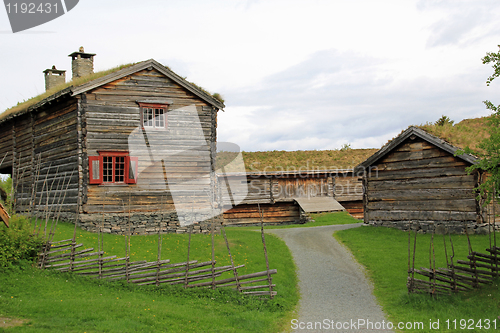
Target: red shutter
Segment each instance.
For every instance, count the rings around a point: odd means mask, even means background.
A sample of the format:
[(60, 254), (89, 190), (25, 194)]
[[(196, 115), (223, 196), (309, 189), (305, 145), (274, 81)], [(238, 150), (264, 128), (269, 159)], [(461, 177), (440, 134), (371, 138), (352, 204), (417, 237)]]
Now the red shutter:
[(102, 171), (103, 161), (102, 156), (90, 156), (88, 157), (89, 161), (89, 184), (101, 184), (102, 182)]
[(126, 183), (130, 184), (134, 184), (137, 183), (138, 163), (138, 157), (133, 157), (127, 156), (126, 159), (126, 173), (125, 171), (126, 177)]

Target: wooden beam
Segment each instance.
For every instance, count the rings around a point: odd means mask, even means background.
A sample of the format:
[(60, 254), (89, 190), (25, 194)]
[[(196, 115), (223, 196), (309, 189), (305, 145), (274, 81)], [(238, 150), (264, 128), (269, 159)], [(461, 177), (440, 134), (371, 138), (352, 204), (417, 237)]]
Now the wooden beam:
[(9, 227), (10, 216), (9, 215), (1, 203), (0, 204), (0, 217), (6, 226)]

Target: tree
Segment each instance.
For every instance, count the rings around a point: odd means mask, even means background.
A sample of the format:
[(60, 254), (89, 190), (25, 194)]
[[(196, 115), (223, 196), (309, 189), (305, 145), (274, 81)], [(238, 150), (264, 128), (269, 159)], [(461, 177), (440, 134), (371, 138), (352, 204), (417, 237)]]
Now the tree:
[[(496, 106), (491, 102), (487, 100), (483, 102), (488, 110), (492, 111), (491, 117), (488, 121), (489, 131), (490, 137), (483, 140), (478, 146), (483, 151), (479, 152), (474, 152), (468, 147), (458, 153), (460, 154), (467, 153), (475, 155), (480, 158), (478, 163), (468, 168), (469, 174), (477, 170), (482, 170), (488, 173), (488, 178), (479, 186), (480, 194), (486, 198), (486, 204), (492, 201), (494, 191), (499, 195), (500, 175), (500, 105)], [(488, 87), (494, 79), (500, 76), (500, 45), (498, 45), (499, 49), (497, 53), (489, 52), (482, 58), (483, 64), (491, 64), (495, 72), (485, 81)]]
[(454, 123), (455, 122), (448, 117), (449, 116), (442, 115), (440, 119), (438, 119), (435, 123), (436, 126), (443, 126), (447, 124), (453, 125)]

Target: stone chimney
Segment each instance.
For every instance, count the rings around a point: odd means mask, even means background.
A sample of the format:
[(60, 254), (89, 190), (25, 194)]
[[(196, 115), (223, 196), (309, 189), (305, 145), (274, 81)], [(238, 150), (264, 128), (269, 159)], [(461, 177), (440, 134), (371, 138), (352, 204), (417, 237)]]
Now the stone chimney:
[(88, 75), (94, 73), (93, 62), (95, 54), (89, 53), (85, 53), (83, 47), (80, 47), (79, 51), (71, 54), (68, 56), (72, 57), (72, 79), (74, 79)]
[(57, 86), (65, 83), (65, 70), (57, 70), (55, 66), (51, 66), (53, 68), (44, 70), (43, 72), (45, 75), (45, 87), (46, 91), (53, 88)]

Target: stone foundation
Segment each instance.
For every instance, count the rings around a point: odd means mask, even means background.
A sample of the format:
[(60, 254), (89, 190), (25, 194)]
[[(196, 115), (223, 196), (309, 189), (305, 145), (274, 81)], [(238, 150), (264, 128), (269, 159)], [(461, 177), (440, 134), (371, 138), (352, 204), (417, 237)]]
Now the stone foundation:
[[(130, 215), (127, 213), (87, 214), (81, 214), (79, 224), (84, 230), (96, 232), (101, 228), (102, 232), (114, 234), (126, 234), (139, 235), (163, 233), (188, 233), (191, 226), (181, 226), (176, 211), (172, 212), (132, 213)], [(192, 226), (193, 228), (192, 233), (209, 233), (211, 229), (212, 220), (209, 215), (196, 214)], [(221, 215), (213, 218), (218, 231), (221, 222)]]
[[(455, 221), (427, 221), (423, 222), (412, 222), (412, 230), (415, 230), (419, 233), (432, 233), (433, 231), (437, 234), (447, 234), (448, 232), (452, 234), (465, 234), (465, 227), (467, 224), (467, 230), (468, 234), (488, 234), (488, 224), (479, 224), (474, 221), (468, 221), (465, 225), (463, 222)], [(379, 227), (377, 226), (396, 228), (405, 231), (409, 231), (409, 222), (407, 221), (390, 222), (382, 221), (375, 221), (366, 224)], [(497, 231), (500, 226), (496, 226)]]
[[(159, 230), (162, 233), (188, 233), (191, 226), (181, 226), (176, 211), (169, 212), (131, 213), (129, 222), (129, 213), (80, 214), (78, 224), (83, 229), (92, 232), (98, 232), (100, 227), (102, 232), (107, 233), (124, 235), (130, 233), (133, 235), (158, 234)], [(212, 217), (208, 214), (194, 214), (193, 218), (186, 218), (183, 220), (194, 221), (192, 233), (211, 233)], [(75, 223), (76, 219), (76, 213), (62, 212), (59, 217), (59, 221)], [(222, 214), (213, 218), (216, 228), (217, 233), (222, 222)], [(48, 218), (55, 219), (57, 214), (50, 213)], [(45, 219), (45, 214), (39, 213), (38, 219)]]

